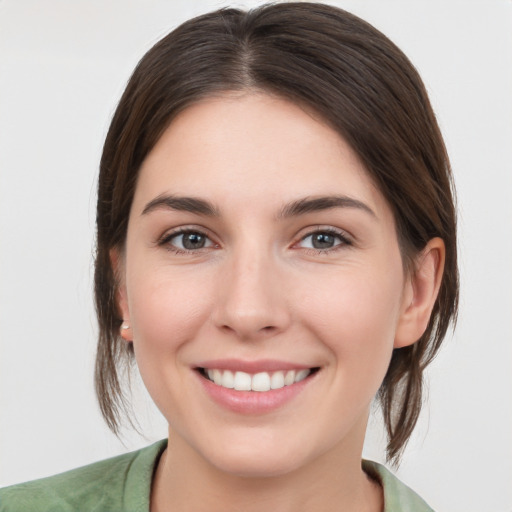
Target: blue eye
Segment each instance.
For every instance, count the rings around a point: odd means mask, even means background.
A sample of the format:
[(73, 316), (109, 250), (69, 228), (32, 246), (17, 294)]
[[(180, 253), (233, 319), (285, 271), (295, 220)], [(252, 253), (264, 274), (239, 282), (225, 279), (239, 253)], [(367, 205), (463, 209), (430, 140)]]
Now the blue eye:
[(299, 244), (300, 247), (319, 250), (329, 250), (341, 245), (350, 245), (350, 242), (341, 234), (337, 232), (328, 230), (318, 230), (302, 238)]
[(202, 232), (188, 230), (174, 233), (166, 237), (162, 242), (164, 244), (168, 244), (177, 250), (186, 251), (192, 251), (210, 247), (213, 246), (213, 242)]

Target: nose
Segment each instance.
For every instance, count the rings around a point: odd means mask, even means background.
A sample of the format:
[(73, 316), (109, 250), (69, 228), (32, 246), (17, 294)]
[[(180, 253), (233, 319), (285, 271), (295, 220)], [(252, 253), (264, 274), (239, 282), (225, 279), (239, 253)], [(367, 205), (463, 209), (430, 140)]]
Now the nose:
[(270, 255), (262, 254), (257, 250), (245, 250), (242, 254), (238, 253), (226, 261), (219, 278), (220, 283), (213, 315), (213, 321), (218, 328), (236, 335), (240, 339), (248, 341), (265, 338), (284, 331), (289, 326), (291, 317), (284, 287), (282, 271)]

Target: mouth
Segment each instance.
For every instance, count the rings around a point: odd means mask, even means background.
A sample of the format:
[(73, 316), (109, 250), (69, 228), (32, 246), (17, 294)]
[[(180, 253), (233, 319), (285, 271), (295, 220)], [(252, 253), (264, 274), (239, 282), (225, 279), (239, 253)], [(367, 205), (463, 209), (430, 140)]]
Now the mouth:
[(320, 367), (294, 369), (288, 370), (280, 370), (269, 372), (248, 373), (243, 371), (235, 371), (218, 368), (206, 368), (198, 367), (196, 369), (203, 378), (223, 388), (238, 391), (267, 392), (273, 390), (278, 390), (300, 382), (310, 377), (319, 371)]

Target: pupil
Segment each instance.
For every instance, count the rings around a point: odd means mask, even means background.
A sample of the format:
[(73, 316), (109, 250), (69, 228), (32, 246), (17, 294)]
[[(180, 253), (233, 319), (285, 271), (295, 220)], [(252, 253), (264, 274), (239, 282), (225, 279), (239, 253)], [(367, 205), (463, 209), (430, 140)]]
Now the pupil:
[(313, 236), (313, 238), (312, 243), (313, 241), (313, 247), (319, 249), (326, 248), (330, 248), (333, 246), (334, 242), (334, 236), (326, 233), (319, 233)]
[(205, 243), (205, 238), (203, 235), (196, 233), (190, 233), (183, 235), (183, 245), (185, 249), (196, 249), (204, 247)]

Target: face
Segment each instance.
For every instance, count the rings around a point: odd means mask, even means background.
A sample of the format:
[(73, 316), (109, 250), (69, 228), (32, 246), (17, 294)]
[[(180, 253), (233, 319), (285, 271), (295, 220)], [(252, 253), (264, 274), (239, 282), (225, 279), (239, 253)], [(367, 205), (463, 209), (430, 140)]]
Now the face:
[(120, 307), (130, 328), (124, 336), (133, 340), (137, 363), (148, 391), (170, 424), (170, 441), (211, 467), (241, 475), (280, 475), (337, 456), (360, 458), (369, 406), (384, 377), (409, 295), (391, 210), (350, 147), (333, 130), (291, 102), (266, 95), (249, 93), (207, 99), (188, 108), (173, 121), (142, 165), (130, 216), (126, 245), (121, 261)]

